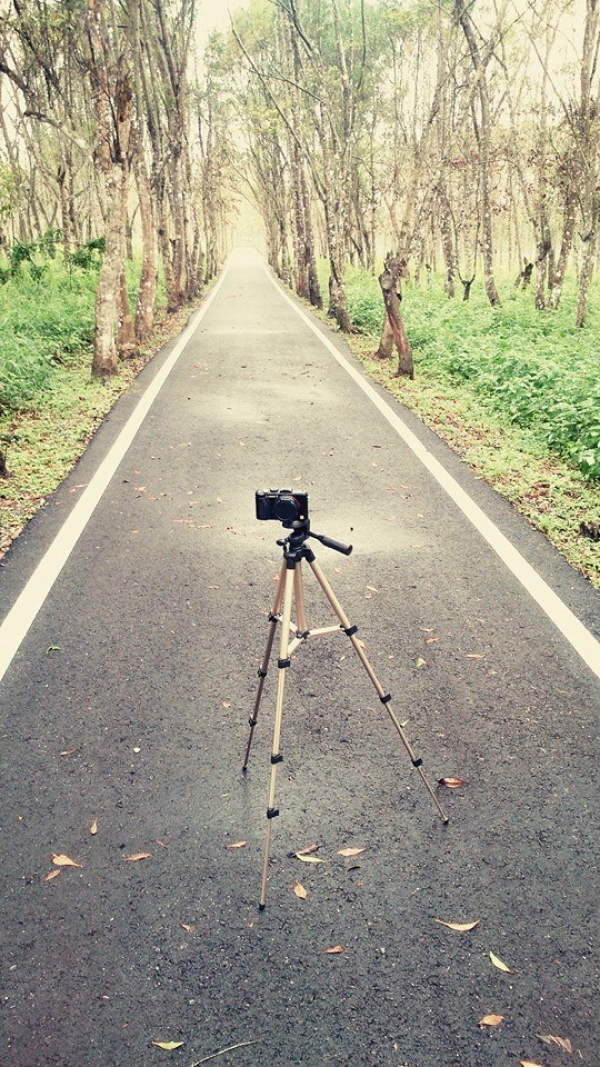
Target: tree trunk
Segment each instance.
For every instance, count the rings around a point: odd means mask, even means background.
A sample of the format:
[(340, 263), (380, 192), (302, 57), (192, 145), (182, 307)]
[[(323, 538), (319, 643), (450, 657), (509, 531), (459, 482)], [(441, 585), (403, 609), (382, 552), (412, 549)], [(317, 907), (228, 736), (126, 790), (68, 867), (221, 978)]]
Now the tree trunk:
[(560, 250), (553, 274), (549, 281), (550, 287), (549, 306), (553, 311), (558, 308), (562, 294), (564, 278), (571, 253), (576, 223), (577, 202), (574, 188), (569, 181), (565, 196), (565, 201), (563, 221), (563, 230)]
[(499, 307), (501, 303), (494, 277), (494, 250), (491, 201), (491, 159), (491, 125), (490, 104), (486, 73), (487, 60), (482, 57), (469, 11), (465, 4), (465, 0), (454, 0), (457, 17), (465, 35), (474, 72), (480, 108), (480, 121), (478, 125), (474, 116), (474, 129), (479, 151), (479, 170), (481, 194), (482, 247), (486, 292), (491, 306)]
[(595, 260), (597, 237), (596, 231), (593, 230), (582, 238), (583, 242), (583, 251), (582, 264), (579, 282), (579, 291), (575, 326), (580, 329), (585, 326), (587, 317), (587, 302), (589, 286), (592, 278)]
[(403, 266), (403, 261), (396, 257), (389, 255), (386, 259), (383, 272), (379, 277), (379, 283), (381, 288), (386, 309), (386, 316), (398, 353), (398, 365), (396, 376), (405, 376), (414, 380), (414, 367), (412, 351), (400, 310), (401, 295), (400, 290), (400, 276)]
[(88, 29), (92, 50), (90, 73), (96, 108), (98, 139), (97, 157), (103, 181), (103, 206), (106, 246), (103, 264), (98, 279), (96, 302), (96, 317), (92, 374), (104, 377), (117, 373), (117, 353), (115, 334), (119, 316), (119, 285), (124, 266), (123, 206), (127, 196), (127, 163), (132, 99), (129, 75), (123, 55), (115, 56), (111, 32), (105, 21), (100, 0), (88, 0)]
[(378, 348), (373, 354), (372, 358), (384, 361), (391, 359), (393, 353), (394, 341), (394, 336), (386, 306), (382, 326), (382, 330)]

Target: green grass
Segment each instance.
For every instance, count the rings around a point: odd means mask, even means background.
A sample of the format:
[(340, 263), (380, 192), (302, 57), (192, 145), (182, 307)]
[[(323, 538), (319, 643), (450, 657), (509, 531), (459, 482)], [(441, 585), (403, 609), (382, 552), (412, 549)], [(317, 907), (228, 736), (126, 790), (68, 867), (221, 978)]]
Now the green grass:
[(17, 278), (11, 278), (0, 286), (0, 417), (30, 407), (38, 395), (52, 388), (80, 351), (92, 342), (94, 328), (95, 274), (76, 271), (71, 276), (51, 264), (38, 279), (33, 277), (29, 268), (23, 268)]
[[(513, 427), (530, 430), (540, 443), (581, 471), (591, 481), (600, 481), (600, 314), (593, 306), (585, 330), (573, 327), (575, 288), (567, 286), (563, 304), (557, 312), (539, 312), (534, 309), (531, 292), (504, 287), (502, 308), (492, 309), (481, 290), (474, 290), (472, 301), (448, 300), (439, 288), (417, 289), (405, 286), (402, 308), (413, 351), (417, 376), (473, 396), (485, 411)], [(353, 321), (365, 332), (376, 337), (381, 325), (381, 296), (377, 307), (378, 283), (373, 277), (355, 272), (349, 276), (348, 297)], [(593, 295), (600, 298), (597, 288)]]
[(415, 381), (394, 378), (395, 360), (388, 365), (372, 358), (380, 333), (384, 307), (377, 279), (355, 269), (348, 274), (347, 291), (349, 310), (358, 332), (349, 342), (369, 373), (406, 404), (467, 460), (475, 472), (511, 500), (528, 519), (548, 536), (571, 563), (600, 588), (600, 544), (582, 535), (579, 524), (600, 522), (600, 283), (592, 289), (588, 324), (584, 330), (574, 328), (576, 294), (574, 284), (567, 285), (562, 306), (555, 313), (535, 311), (532, 292), (516, 290), (508, 281), (502, 289), (502, 308), (492, 310), (481, 288), (473, 290), (471, 301), (447, 300), (440, 279), (434, 279), (431, 289), (404, 283), (402, 309), (415, 360)]
[[(26, 264), (17, 276), (0, 285), (0, 454), (4, 457), (9, 476), (0, 478), (0, 556), (64, 478), (84, 450), (99, 423), (157, 348), (183, 327), (190, 308), (169, 320), (160, 312), (153, 342), (137, 358), (121, 362), (118, 375), (105, 381), (91, 377), (96, 272), (74, 269), (70, 274), (52, 261), (46, 270), (34, 278)], [(134, 294), (136, 272), (133, 268), (131, 288)]]

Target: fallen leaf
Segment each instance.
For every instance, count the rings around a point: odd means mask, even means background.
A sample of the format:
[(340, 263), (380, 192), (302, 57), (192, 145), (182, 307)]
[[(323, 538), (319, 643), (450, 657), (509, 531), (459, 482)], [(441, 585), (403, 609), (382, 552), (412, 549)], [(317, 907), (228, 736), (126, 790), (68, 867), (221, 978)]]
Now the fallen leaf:
[(345, 857), (353, 857), (358, 855), (365, 851), (365, 847), (348, 847), (338, 851), (338, 855)]
[(444, 777), (438, 780), (438, 784), (440, 784), (452, 789), (456, 789), (461, 787), (466, 784), (466, 781), (459, 777)]
[(540, 1064), (539, 1063), (527, 1060), (519, 1061), (521, 1067), (544, 1067)]
[(510, 968), (497, 956), (492, 952), (490, 951), (489, 955), (492, 963), (496, 968), (504, 972), (508, 973), (512, 973)]
[(489, 1026), (494, 1027), (498, 1026), (504, 1019), (502, 1015), (490, 1014), (482, 1017), (479, 1021), (479, 1025)]
[(61, 873), (61, 869), (60, 868), (51, 871), (44, 877), (43, 881), (48, 882), (53, 880), (58, 877)]
[(123, 861), (128, 862), (135, 862), (149, 858), (151, 858), (151, 854), (147, 852), (141, 852), (124, 857), (123, 856)]
[(573, 1050), (570, 1039), (564, 1039), (560, 1037), (552, 1035), (543, 1035), (539, 1035), (540, 1040), (548, 1044), (554, 1044), (562, 1048), (571, 1054)]
[(74, 861), (66, 855), (62, 854), (58, 855), (52, 855), (52, 861), (56, 866), (60, 867), (64, 867), (68, 866), (77, 868), (81, 868), (82, 865)]
[(231, 708), (231, 704), (229, 702), (223, 701), (222, 702), (222, 707), (225, 709), (229, 709)]
[(294, 888), (294, 892), (297, 897), (301, 899), (306, 899), (308, 894), (306, 889), (300, 882), (296, 881)]
[(481, 659), (485, 658), (483, 654), (465, 654), (465, 658), (477, 659)]
[(61, 646), (55, 645), (50, 645), (47, 650), (47, 654), (54, 651), (58, 651), (62, 650)]
[(311, 855), (307, 855), (300, 853), (295, 853), (296, 858), (305, 863), (320, 864), (326, 862), (325, 860), (316, 856)]
[(461, 923), (446, 921), (436, 918), (434, 921), (453, 930), (460, 932), (467, 932), (475, 928), (479, 924), (480, 920), (471, 921), (466, 923)]
[(422, 658), (420, 656), (415, 662), (415, 666), (419, 669), (420, 669), (427, 666), (427, 662)]
[(325, 950), (325, 954), (339, 954), (343, 953), (344, 949), (341, 945), (336, 945)]
[(296, 853), (297, 856), (305, 856), (315, 852), (320, 848), (319, 844), (313, 844), (301, 850)]
[(96, 835), (98, 831), (98, 823), (95, 819), (90, 828), (90, 832), (92, 835)]
[(170, 1041), (166, 1042), (156, 1041), (152, 1041), (152, 1045), (161, 1048), (161, 1049), (169, 1051), (182, 1047), (184, 1043), (183, 1041)]
[(242, 840), (225, 846), (226, 849), (231, 850), (237, 849), (241, 848), (245, 846), (247, 842), (244, 840)]
[(70, 756), (79, 750), (77, 748), (73, 748), (68, 750), (64, 750), (59, 753), (60, 757), (66, 757)]
[(187, 924), (183, 923), (180, 923), (181, 927), (187, 932), (191, 933), (195, 932), (196, 928), (194, 925)]

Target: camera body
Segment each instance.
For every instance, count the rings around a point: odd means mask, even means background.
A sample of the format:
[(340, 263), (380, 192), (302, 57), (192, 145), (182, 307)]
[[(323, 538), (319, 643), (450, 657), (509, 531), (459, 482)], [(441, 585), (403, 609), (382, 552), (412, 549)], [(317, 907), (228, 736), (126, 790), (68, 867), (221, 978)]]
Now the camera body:
[(260, 520), (274, 520), (282, 522), (286, 525), (296, 521), (305, 522), (308, 518), (308, 494), (288, 489), (270, 489), (269, 491), (257, 490), (255, 495), (256, 509), (256, 517)]

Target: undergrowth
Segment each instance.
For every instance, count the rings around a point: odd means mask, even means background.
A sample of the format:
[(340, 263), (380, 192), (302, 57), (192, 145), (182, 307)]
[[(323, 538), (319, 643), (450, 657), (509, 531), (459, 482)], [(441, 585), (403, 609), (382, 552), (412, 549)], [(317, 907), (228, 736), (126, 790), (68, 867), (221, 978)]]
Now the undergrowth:
[[(531, 292), (505, 287), (502, 306), (493, 310), (482, 291), (474, 289), (471, 301), (448, 300), (439, 287), (430, 289), (406, 286), (402, 309), (413, 352), (417, 376), (471, 394), (489, 414), (517, 428), (530, 430), (540, 443), (581, 471), (591, 481), (600, 483), (600, 353), (598, 343), (600, 312), (592, 305), (586, 329), (573, 327), (576, 295), (573, 286), (566, 286), (561, 307), (555, 312), (535, 310)], [(381, 329), (381, 295), (377, 280), (364, 272), (353, 271), (348, 280), (348, 297), (351, 316), (357, 328), (374, 337)]]
[[(183, 309), (178, 315), (166, 318), (162, 292), (154, 339), (137, 357), (120, 362), (118, 375), (105, 381), (91, 377), (96, 277), (95, 270), (65, 269), (51, 261), (44, 272), (31, 272), (31, 263), (3, 279), (0, 288), (0, 557), (71, 469), (84, 450), (94, 432), (116, 400), (158, 348), (183, 328), (191, 309)], [(131, 267), (131, 293), (136, 292), (136, 266)]]
[(394, 377), (396, 362), (384, 363), (373, 358), (381, 332), (383, 305), (378, 279), (355, 269), (348, 274), (347, 292), (348, 306), (357, 331), (348, 341), (368, 372), (428, 424), (483, 477), (512, 502), (539, 529), (543, 531), (569, 561), (600, 589), (600, 543), (590, 539), (582, 529), (598, 531), (600, 519), (600, 387), (598, 338), (600, 326), (600, 285), (594, 286), (588, 325), (579, 331), (573, 326), (576, 297), (574, 285), (566, 287), (563, 303), (556, 313), (536, 311), (531, 291), (519, 291), (507, 283), (502, 292), (502, 308), (492, 310), (482, 289), (474, 288), (471, 302), (447, 299), (440, 279), (429, 288), (404, 285), (402, 311), (415, 360), (415, 381)]

